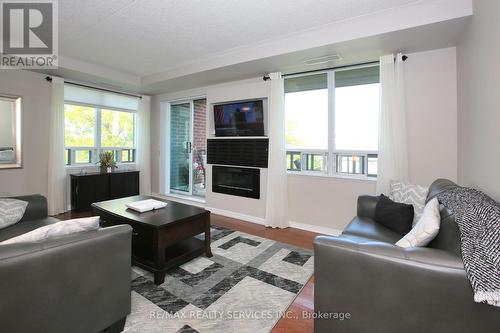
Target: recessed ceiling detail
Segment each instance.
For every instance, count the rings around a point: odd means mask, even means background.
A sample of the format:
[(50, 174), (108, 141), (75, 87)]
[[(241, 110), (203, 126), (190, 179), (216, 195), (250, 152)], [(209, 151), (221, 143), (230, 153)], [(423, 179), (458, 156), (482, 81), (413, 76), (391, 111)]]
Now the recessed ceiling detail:
[[(130, 92), (151, 93), (188, 89), (205, 85), (259, 76), (263, 73), (276, 71), (289, 72), (319, 68), (329, 63), (342, 65), (358, 61), (374, 60), (383, 52), (392, 52), (396, 49), (415, 50), (453, 46), (455, 31), (446, 27), (457, 27), (452, 22), (472, 15), (472, 0), (317, 0), (313, 1), (265, 0), (241, 0), (235, 1), (213, 0), (87, 0), (83, 1), (59, 0), (59, 70), (41, 70), (47, 74), (64, 76), (69, 79), (98, 84), (112, 84)], [(420, 27), (431, 26), (439, 23), (438, 29), (423, 37), (419, 36)], [(400, 31), (395, 39), (389, 35)]]
[(62, 55), (107, 66), (141, 76), (149, 75), (177, 67), (185, 62), (192, 61), (283, 36), (289, 35), (334, 22), (345, 20), (417, 2), (420, 0), (319, 0), (312, 1), (266, 0), (242, 0), (234, 1), (212, 0), (171, 1), (159, 0), (155, 1), (115, 0), (89, 0), (85, 1), (60, 1), (60, 50)]

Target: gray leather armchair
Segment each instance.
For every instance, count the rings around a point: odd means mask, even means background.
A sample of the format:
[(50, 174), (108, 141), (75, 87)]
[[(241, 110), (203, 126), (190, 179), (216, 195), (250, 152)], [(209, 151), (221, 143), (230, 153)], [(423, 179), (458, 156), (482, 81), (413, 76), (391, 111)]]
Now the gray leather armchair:
[[(47, 242), (0, 245), (0, 331), (6, 333), (16, 332), (63, 333), (77, 333), (122, 332), (126, 316), (130, 313), (131, 299), (131, 228), (127, 226), (117, 226), (64, 236)], [(0, 230), (0, 242), (45, 225), (59, 221), (47, 216), (47, 203), (45, 197), (38, 195), (17, 197), (30, 203), (21, 221), (14, 225)]]
[[(441, 204), (441, 226), (439, 234), (426, 248), (406, 249), (393, 245), (402, 237), (372, 220), (378, 197), (372, 196), (359, 196), (358, 201), (358, 214), (339, 237), (318, 236), (314, 241), (315, 261), (315, 311), (323, 313), (349, 313), (351, 318), (342, 320), (319, 318), (315, 320), (315, 332), (404, 332), (408, 333), (427, 332), (498, 332), (500, 325), (500, 308), (473, 302), (473, 292), (466, 275), (461, 257), (459, 230), (452, 214)], [(439, 179), (431, 185), (427, 201), (446, 189), (457, 185), (448, 180)]]

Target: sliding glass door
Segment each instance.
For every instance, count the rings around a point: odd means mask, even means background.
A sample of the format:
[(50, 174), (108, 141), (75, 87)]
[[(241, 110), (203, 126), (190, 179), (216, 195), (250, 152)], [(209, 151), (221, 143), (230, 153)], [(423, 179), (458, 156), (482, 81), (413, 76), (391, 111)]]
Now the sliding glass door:
[(189, 185), (191, 181), (190, 178), (191, 128), (191, 103), (183, 103), (171, 105), (170, 118), (170, 191), (189, 193), (190, 191)]
[(169, 134), (170, 148), (170, 161), (169, 165), (170, 177), (170, 193), (201, 196), (205, 195), (206, 146), (206, 99), (198, 99), (176, 103), (171, 103), (170, 108)]

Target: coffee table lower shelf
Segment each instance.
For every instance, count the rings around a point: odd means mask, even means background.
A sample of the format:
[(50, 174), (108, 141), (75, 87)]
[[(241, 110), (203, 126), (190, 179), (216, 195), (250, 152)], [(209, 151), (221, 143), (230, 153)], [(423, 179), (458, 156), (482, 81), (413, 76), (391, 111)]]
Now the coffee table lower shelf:
[(181, 240), (169, 247), (165, 248), (165, 262), (160, 265), (155, 264), (153, 261), (145, 259), (136, 255), (132, 256), (133, 264), (137, 266), (153, 273), (154, 277), (154, 283), (158, 285), (164, 282), (165, 273), (169, 270), (202, 255), (205, 251), (205, 242), (195, 237)]

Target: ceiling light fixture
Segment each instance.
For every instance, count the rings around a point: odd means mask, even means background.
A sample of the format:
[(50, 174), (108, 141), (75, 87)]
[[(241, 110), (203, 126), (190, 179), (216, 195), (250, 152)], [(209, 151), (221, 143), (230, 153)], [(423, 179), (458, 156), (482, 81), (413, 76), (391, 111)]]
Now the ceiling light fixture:
[(324, 64), (330, 62), (337, 62), (343, 60), (342, 56), (339, 54), (334, 54), (330, 55), (319, 57), (312, 58), (304, 60), (304, 63), (309, 66), (313, 65)]

